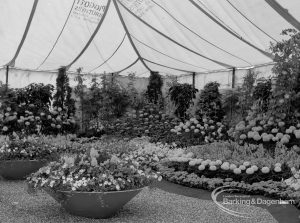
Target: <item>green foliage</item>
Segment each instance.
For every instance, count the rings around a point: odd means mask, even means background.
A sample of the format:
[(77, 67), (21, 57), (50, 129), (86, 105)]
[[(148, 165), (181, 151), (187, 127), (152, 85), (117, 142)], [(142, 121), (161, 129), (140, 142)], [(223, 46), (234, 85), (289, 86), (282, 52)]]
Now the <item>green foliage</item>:
[(56, 92), (53, 98), (53, 106), (55, 107), (59, 107), (66, 111), (68, 115), (74, 114), (75, 110), (75, 101), (76, 100), (72, 99), (72, 89), (69, 85), (69, 80), (68, 76), (66, 72), (66, 68), (65, 67), (61, 67), (58, 72), (58, 75), (56, 81)]
[(106, 123), (111, 121), (122, 116), (126, 112), (127, 108), (133, 100), (130, 95), (114, 78), (114, 76), (109, 76), (105, 74), (101, 76), (101, 82), (98, 82), (97, 77), (93, 77), (89, 88), (87, 88), (79, 78), (78, 83), (78, 89), (82, 89), (79, 91), (79, 95), (81, 95), (82, 121), (82, 133), (84, 133), (79, 136), (100, 136), (103, 132), (103, 127)]
[(271, 90), (272, 86), (271, 79), (267, 79), (263, 78), (259, 80), (253, 91), (253, 98), (256, 102), (260, 108), (261, 112), (265, 113), (266, 112), (268, 111), (269, 105), (269, 101), (271, 94)]
[(220, 84), (216, 82), (210, 82), (203, 87), (205, 88), (201, 91), (198, 103), (199, 111), (198, 109), (197, 114), (200, 118), (205, 117), (209, 118), (217, 122), (222, 120), (225, 114), (222, 108), (221, 98), (221, 94), (219, 92), (219, 86)]
[(140, 109), (144, 106), (146, 102), (145, 93), (139, 93), (135, 87), (135, 83), (136, 79), (135, 73), (129, 73), (128, 76), (129, 81), (127, 85), (127, 92), (129, 99), (129, 107), (133, 108), (134, 109)]
[(229, 126), (234, 126), (246, 116), (254, 101), (253, 95), (254, 85), (256, 81), (257, 73), (250, 69), (246, 74), (243, 79), (243, 81), (242, 86), (238, 87), (234, 89), (229, 89), (225, 91), (222, 95), (222, 102), (223, 108), (226, 114), (226, 122), (227, 122)]
[(151, 72), (149, 79), (149, 85), (148, 83), (146, 94), (148, 98), (149, 102), (157, 104), (162, 95), (162, 91), (163, 81), (159, 73), (157, 72)]
[(194, 88), (192, 85), (188, 84), (180, 84), (178, 83), (173, 86), (169, 88), (170, 99), (174, 102), (177, 107), (175, 111), (175, 114), (179, 117), (183, 119), (187, 118), (186, 112), (188, 108), (192, 105), (193, 105), (193, 99), (197, 98), (196, 97), (196, 93), (198, 92), (198, 89)]
[(101, 83), (102, 85), (100, 92), (100, 112), (103, 120), (109, 120), (115, 118), (121, 117), (126, 111), (126, 110), (130, 103), (128, 94), (126, 90), (122, 88), (113, 77), (110, 80), (105, 74), (104, 76), (103, 74)]
[(16, 89), (14, 89), (14, 94), (11, 94), (10, 102), (15, 104), (18, 105), (22, 103), (31, 104), (35, 105), (38, 108), (44, 108), (49, 109), (51, 105), (52, 98), (52, 94), (54, 89), (53, 85), (50, 84), (46, 85), (39, 83), (37, 84), (33, 83), (24, 88)]
[(170, 134), (170, 130), (176, 121), (173, 120), (173, 118), (167, 116), (161, 109), (159, 105), (150, 103), (139, 110), (134, 110), (127, 113), (126, 116), (113, 120), (107, 124), (107, 128), (106, 132), (110, 134), (119, 135), (124, 137), (125, 136), (131, 138), (143, 136), (145, 135), (156, 138), (157, 140), (166, 137), (166, 135)]
[(293, 30), (284, 30), (282, 34), (289, 37), (286, 39), (271, 45), (271, 49), (274, 55), (274, 61), (276, 62), (273, 68), (275, 76), (272, 80), (267, 79), (257, 85), (254, 90), (253, 97), (256, 100), (248, 113), (246, 120), (241, 122), (233, 129), (231, 129), (229, 134), (242, 142), (263, 143), (266, 148), (270, 149), (274, 149), (277, 142), (284, 144), (289, 148), (299, 152), (300, 138), (300, 115), (299, 108), (300, 95), (299, 91), (300, 55), (300, 34)]
[(8, 94), (0, 109), (0, 130), (1, 134), (11, 134), (15, 132), (26, 134), (53, 134), (74, 132), (76, 128), (75, 121), (72, 116), (68, 116), (61, 108), (54, 108), (53, 111), (50, 107), (52, 97), (53, 85), (31, 84), (25, 88), (15, 89), (11, 89)]
[(255, 84), (258, 73), (256, 73), (252, 70), (250, 69), (247, 73), (243, 79), (243, 83), (241, 87), (241, 88), (238, 89), (239, 93), (239, 100), (238, 104), (239, 108), (239, 113), (243, 116), (245, 116), (252, 105), (254, 101), (252, 97), (253, 96), (254, 84)]
[(271, 45), (271, 49), (275, 57), (274, 60), (276, 63), (273, 68), (273, 72), (276, 74), (275, 81), (272, 91), (272, 97), (270, 101), (270, 110), (272, 114), (285, 113), (291, 124), (292, 124), (300, 120), (300, 86), (300, 49), (300, 33), (295, 30), (291, 29), (287, 29), (282, 32), (282, 35), (286, 36), (289, 38), (281, 41)]
[(225, 91), (224, 92), (222, 95), (222, 105), (225, 113), (231, 116), (240, 109), (239, 102), (240, 97), (240, 93), (239, 89), (229, 89)]

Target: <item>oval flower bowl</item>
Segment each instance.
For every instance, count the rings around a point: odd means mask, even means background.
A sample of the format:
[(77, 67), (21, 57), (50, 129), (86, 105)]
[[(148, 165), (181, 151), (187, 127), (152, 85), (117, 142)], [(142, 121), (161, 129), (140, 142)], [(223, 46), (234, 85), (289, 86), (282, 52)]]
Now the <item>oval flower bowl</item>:
[(49, 144), (45, 143), (42, 137), (31, 137), (19, 138), (16, 134), (15, 138), (4, 137), (4, 138), (0, 136), (0, 175), (4, 178), (10, 180), (20, 180), (24, 179), (31, 174), (35, 172), (52, 160), (57, 159), (58, 155), (56, 147)]
[(0, 161), (0, 175), (4, 178), (8, 180), (21, 180), (26, 178), (27, 176), (36, 171), (46, 164), (48, 162), (45, 160), (2, 160), (4, 161)]
[(62, 205), (62, 206), (68, 213), (79, 216), (90, 218), (108, 218), (116, 214), (120, 209), (140, 192), (144, 189), (140, 188), (138, 189), (127, 190), (121, 191), (97, 192), (91, 192), (69, 191), (58, 191), (44, 190), (51, 196)]
[(146, 187), (156, 180), (160, 180), (159, 173), (141, 164), (137, 161), (139, 157), (134, 157), (133, 154), (111, 154), (103, 150), (88, 147), (87, 150), (83, 150), (82, 153), (63, 155), (59, 161), (52, 162), (27, 178), (29, 188), (34, 189), (40, 189), (44, 190), (53, 197), (56, 201), (60, 203), (65, 210), (71, 214), (91, 218), (108, 218), (115, 214), (128, 202)]

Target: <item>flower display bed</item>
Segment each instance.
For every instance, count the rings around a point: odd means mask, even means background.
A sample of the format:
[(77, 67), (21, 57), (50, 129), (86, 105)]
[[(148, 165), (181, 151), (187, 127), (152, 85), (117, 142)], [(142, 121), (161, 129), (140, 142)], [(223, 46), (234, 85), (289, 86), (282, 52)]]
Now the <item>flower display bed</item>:
[(193, 173), (189, 173), (185, 171), (175, 171), (171, 168), (165, 168), (162, 172), (165, 179), (171, 182), (190, 187), (198, 188), (207, 190), (212, 191), (218, 187), (225, 186), (230, 186), (238, 189), (240, 193), (252, 195), (261, 195), (272, 198), (278, 199), (289, 200), (293, 200), (295, 201), (294, 205), (300, 209), (300, 192), (294, 190), (287, 185), (283, 182), (273, 181), (272, 180), (249, 184), (244, 182), (233, 181), (232, 179), (211, 178), (207, 178), (203, 176), (199, 177), (199, 176)]

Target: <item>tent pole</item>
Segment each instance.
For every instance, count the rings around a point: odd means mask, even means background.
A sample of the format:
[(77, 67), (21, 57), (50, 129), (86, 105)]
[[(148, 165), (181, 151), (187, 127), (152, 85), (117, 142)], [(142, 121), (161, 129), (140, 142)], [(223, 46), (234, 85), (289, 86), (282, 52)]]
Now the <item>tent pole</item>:
[(6, 68), (6, 85), (5, 92), (9, 91), (8, 90), (8, 81), (9, 69), (9, 65), (7, 65)]
[(232, 69), (232, 88), (235, 88), (235, 75), (236, 69), (234, 66)]
[(193, 72), (192, 75), (192, 85), (194, 89), (195, 87), (195, 72)]

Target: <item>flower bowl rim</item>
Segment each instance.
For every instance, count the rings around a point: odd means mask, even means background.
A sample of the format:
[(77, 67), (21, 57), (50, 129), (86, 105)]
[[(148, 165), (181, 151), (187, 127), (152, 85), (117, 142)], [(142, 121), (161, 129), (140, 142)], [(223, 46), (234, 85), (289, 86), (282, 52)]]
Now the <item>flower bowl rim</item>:
[(119, 192), (117, 193), (123, 192), (127, 192), (140, 191), (148, 187), (149, 186), (145, 186), (143, 187), (134, 189), (124, 190), (107, 191), (94, 191), (90, 192), (84, 191), (76, 191), (68, 190), (70, 191), (62, 190), (56, 190), (55, 192), (65, 193), (69, 193), (84, 194), (105, 194), (114, 193)]

